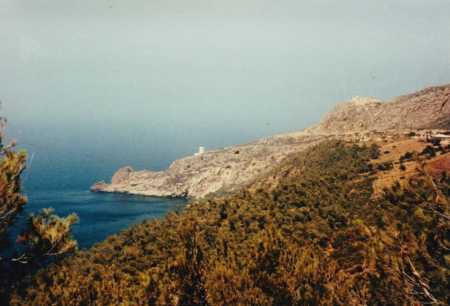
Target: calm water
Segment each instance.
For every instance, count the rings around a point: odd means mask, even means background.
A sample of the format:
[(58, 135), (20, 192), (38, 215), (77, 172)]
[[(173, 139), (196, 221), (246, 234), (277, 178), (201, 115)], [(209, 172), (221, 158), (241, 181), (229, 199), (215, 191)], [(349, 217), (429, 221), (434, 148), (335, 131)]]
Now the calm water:
[(80, 222), (73, 226), (73, 233), (79, 244), (80, 248), (86, 248), (91, 246), (95, 243), (103, 240), (110, 235), (119, 232), (133, 224), (138, 223), (146, 219), (155, 218), (159, 218), (165, 215), (170, 211), (182, 208), (186, 201), (182, 199), (171, 199), (144, 197), (114, 194), (97, 194), (86, 191), (51, 191), (34, 191), (27, 193), (29, 201), (9, 234), (11, 239), (15, 238), (26, 221), (28, 214), (34, 212), (38, 211), (43, 208), (50, 207), (54, 208), (57, 214), (64, 216), (74, 212), (79, 216)]
[(52, 207), (59, 215), (64, 216), (73, 212), (79, 216), (80, 220), (73, 228), (73, 233), (81, 248), (86, 248), (91, 246), (95, 243), (104, 240), (107, 236), (118, 232), (134, 224), (150, 218), (158, 218), (165, 215), (170, 211), (182, 208), (186, 201), (182, 199), (173, 199), (142, 197), (136, 196), (113, 194), (97, 194), (82, 190), (78, 191), (63, 191), (51, 190), (49, 191), (32, 191), (27, 193), (29, 201), (10, 234), (11, 238), (15, 237), (19, 232), (21, 227), (26, 221), (28, 214), (39, 210), (46, 207)]
[[(89, 151), (91, 147), (87, 145), (61, 146), (59, 142), (53, 142), (51, 137), (38, 138), (24, 133), (22, 142), (18, 149), (26, 149), (28, 153), (28, 159), (27, 168), (22, 176), (23, 192), (29, 200), (9, 231), (9, 239), (12, 243), (27, 221), (29, 214), (48, 207), (53, 207), (58, 215), (65, 216), (73, 212), (79, 216), (80, 222), (73, 226), (73, 234), (81, 248), (87, 248), (98, 242), (102, 241), (108, 236), (123, 230), (146, 219), (163, 217), (170, 211), (181, 209), (187, 201), (180, 199), (156, 198), (115, 194), (91, 193), (88, 188), (95, 182), (101, 180), (109, 181), (113, 173), (120, 167), (124, 165), (130, 165), (140, 170), (148, 166), (153, 166), (153, 169), (165, 169), (176, 156), (166, 154), (166, 158), (155, 158), (150, 155), (135, 156), (135, 150), (109, 150), (101, 148), (96, 152)], [(43, 145), (36, 144), (36, 139), (47, 143)], [(125, 151), (121, 155), (115, 153)]]

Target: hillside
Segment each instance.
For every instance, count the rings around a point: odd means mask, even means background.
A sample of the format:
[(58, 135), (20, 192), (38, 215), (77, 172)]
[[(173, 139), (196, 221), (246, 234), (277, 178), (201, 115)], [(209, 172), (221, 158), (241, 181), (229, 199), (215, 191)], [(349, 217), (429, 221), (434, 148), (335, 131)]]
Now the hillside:
[(152, 171), (146, 170), (136, 171), (128, 167), (121, 168), (114, 176), (110, 184), (103, 182), (95, 184), (90, 190), (98, 192), (113, 192), (152, 196), (187, 197), (200, 198), (220, 191), (231, 192), (251, 183), (255, 178), (269, 172), (282, 160), (291, 154), (303, 151), (320, 142), (331, 138), (346, 139), (350, 137), (360, 140), (363, 136), (367, 142), (380, 136), (372, 133), (401, 133), (405, 131), (428, 129), (450, 129), (450, 85), (431, 87), (412, 94), (403, 96), (387, 102), (382, 102), (373, 98), (355, 98), (348, 102), (340, 104), (317, 125), (301, 132), (278, 135), (247, 144), (229, 147), (224, 149), (208, 151), (203, 154), (183, 158), (174, 162), (166, 171)]
[(355, 97), (350, 101), (339, 104), (332, 112), (325, 116), (323, 120), (315, 127), (311, 128), (309, 132), (317, 134), (340, 134), (369, 131), (387, 131), (391, 130), (395, 131), (410, 130), (435, 129), (450, 129), (450, 85), (445, 85), (427, 88), (418, 92), (396, 98), (386, 103), (374, 98), (369, 98)]
[(157, 221), (148, 221), (110, 237), (106, 241), (48, 268), (18, 289), (11, 299), (11, 305), (321, 305), (447, 305), (450, 300), (450, 243), (448, 234), (450, 230), (450, 149), (436, 143), (423, 145), (417, 140), (400, 138), (361, 146), (341, 141), (328, 141), (291, 155), (245, 189), (235, 194), (204, 200), (195, 200), (184, 210)]

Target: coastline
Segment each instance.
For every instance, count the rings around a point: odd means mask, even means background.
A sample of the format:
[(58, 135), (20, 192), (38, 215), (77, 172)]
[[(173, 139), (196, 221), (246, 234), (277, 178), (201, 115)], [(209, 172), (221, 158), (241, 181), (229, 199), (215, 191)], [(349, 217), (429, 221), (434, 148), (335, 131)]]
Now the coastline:
[(450, 129), (450, 84), (440, 86), (429, 87), (414, 93), (401, 96), (386, 102), (373, 98), (355, 97), (348, 101), (340, 103), (317, 124), (302, 131), (276, 135), (245, 144), (210, 150), (201, 149), (199, 153), (176, 160), (164, 171), (135, 170), (130, 167), (124, 167), (118, 170), (111, 179), (111, 183), (101, 182), (95, 183), (91, 188), (91, 192), (112, 193), (173, 198), (203, 198), (209, 195), (222, 192), (232, 192), (244, 187), (256, 178), (269, 172), (289, 155), (301, 152), (328, 139), (338, 139), (347, 141), (370, 142), (397, 134), (436, 129)]

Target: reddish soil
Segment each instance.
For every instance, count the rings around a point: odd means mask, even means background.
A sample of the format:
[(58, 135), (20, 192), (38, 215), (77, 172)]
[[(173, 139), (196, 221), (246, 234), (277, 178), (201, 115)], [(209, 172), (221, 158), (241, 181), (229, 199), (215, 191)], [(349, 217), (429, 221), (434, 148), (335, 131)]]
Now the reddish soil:
[(450, 154), (446, 154), (438, 157), (429, 162), (425, 167), (426, 171), (435, 177), (440, 176), (445, 172), (450, 175)]

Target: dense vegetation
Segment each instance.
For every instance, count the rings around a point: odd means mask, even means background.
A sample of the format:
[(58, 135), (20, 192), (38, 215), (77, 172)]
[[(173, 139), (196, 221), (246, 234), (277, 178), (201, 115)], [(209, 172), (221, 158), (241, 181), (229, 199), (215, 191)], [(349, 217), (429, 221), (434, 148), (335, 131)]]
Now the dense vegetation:
[(4, 131), (7, 121), (0, 117), (0, 252), (7, 248), (11, 252), (5, 257), (2, 251), (0, 258), (0, 306), (5, 304), (12, 289), (18, 281), (34, 272), (41, 267), (76, 250), (77, 242), (71, 237), (71, 227), (77, 220), (77, 216), (73, 214), (64, 218), (55, 215), (52, 209), (45, 209), (40, 213), (30, 216), (28, 224), (22, 231), (22, 235), (17, 238), (17, 245), (7, 239), (8, 228), (13, 224), (18, 213), (27, 202), (27, 198), (21, 193), (21, 175), (26, 165), (26, 152), (16, 152), (14, 141), (7, 145), (3, 145)]
[(330, 142), (316, 147), (305, 153), (290, 158), (271, 174), (244, 191), (233, 195), (193, 202), (183, 211), (171, 214), (161, 220), (145, 222), (119, 234), (111, 236), (104, 242), (53, 265), (39, 273), (12, 296), (11, 305), (260, 305), (417, 305), (426, 304), (445, 305), (449, 304), (450, 254), (450, 231), (449, 214), (450, 180), (446, 173), (433, 177), (422, 169), (410, 179), (407, 186), (396, 185), (385, 190), (385, 195), (375, 199), (372, 190), (373, 174), (378, 170), (370, 165), (371, 159), (379, 156), (377, 149), (347, 145), (339, 142)]
[(20, 180), (20, 176), (25, 167), (26, 155), (22, 152), (16, 152), (11, 149), (11, 145), (5, 146), (2, 143), (2, 135), (0, 135), (0, 239), (4, 236), (8, 228), (21, 208), (26, 202), (26, 198), (20, 193), (21, 185)]

